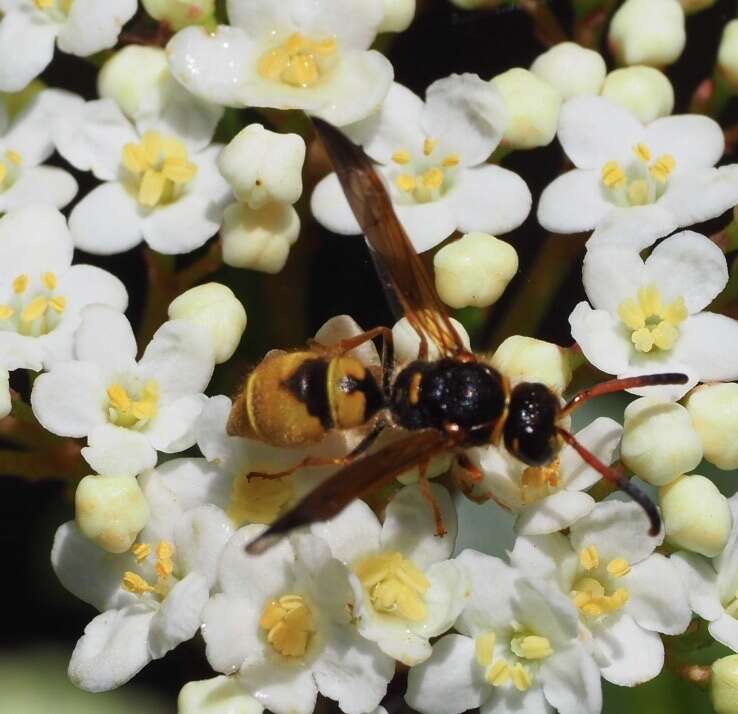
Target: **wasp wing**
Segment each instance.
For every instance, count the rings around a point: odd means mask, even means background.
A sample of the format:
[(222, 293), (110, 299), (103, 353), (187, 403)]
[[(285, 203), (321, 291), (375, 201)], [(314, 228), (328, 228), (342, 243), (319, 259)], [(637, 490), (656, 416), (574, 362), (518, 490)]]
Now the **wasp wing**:
[(452, 441), (447, 434), (434, 429), (429, 429), (415, 432), (405, 438), (394, 442), (374, 453), (356, 460), (339, 470), (301, 500), (289, 511), (279, 518), (263, 533), (246, 547), (250, 553), (262, 553), (295, 528), (330, 519), (344, 509), (353, 500), (390, 481), (396, 476), (451, 446)]
[[(435, 343), (442, 355), (449, 356), (467, 351), (437, 293), (432, 279), (414, 248), (394, 211), (388, 192), (370, 160), (361, 148), (352, 142), (339, 130), (323, 120), (313, 117), (313, 122), (332, 162), (349, 204), (369, 244), (375, 264), (386, 292), (396, 296), (407, 319), (419, 334), (424, 334)], [(392, 308), (393, 300), (391, 296), (389, 301)]]

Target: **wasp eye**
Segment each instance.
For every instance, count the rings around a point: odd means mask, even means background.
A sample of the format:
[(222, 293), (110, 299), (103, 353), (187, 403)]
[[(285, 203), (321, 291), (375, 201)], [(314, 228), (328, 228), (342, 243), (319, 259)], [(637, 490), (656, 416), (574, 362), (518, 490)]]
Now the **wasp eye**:
[(555, 424), (559, 409), (558, 400), (547, 386), (537, 383), (522, 383), (515, 387), (511, 393), (508, 416), (505, 424), (504, 435), (505, 445), (509, 452), (526, 464), (537, 466), (549, 463), (553, 458), (557, 449), (557, 442)]

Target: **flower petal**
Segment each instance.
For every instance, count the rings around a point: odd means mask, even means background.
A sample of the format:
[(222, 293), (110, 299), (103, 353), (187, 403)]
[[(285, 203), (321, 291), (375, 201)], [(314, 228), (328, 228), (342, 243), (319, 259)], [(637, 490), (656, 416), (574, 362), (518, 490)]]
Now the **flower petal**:
[(291, 12), (294, 6), (294, 2), (275, 3), (271, 0), (227, 0), (227, 14), (231, 25), (241, 28), (255, 37), (262, 37), (272, 32), (276, 27), (283, 31), (289, 31), (298, 29), (291, 17)]
[[(607, 417), (599, 417), (576, 433), (577, 441), (607, 465), (611, 465), (615, 458), (615, 453), (623, 433), (623, 429), (620, 424)], [(560, 468), (565, 487), (569, 490), (586, 490), (601, 479), (601, 475), (584, 461), (574, 449), (567, 445), (559, 451)]]
[(26, 87), (30, 81), (40, 74), (51, 61), (53, 55), (57, 26), (53, 23), (39, 22), (31, 13), (10, 10), (0, 21), (0, 91), (9, 92), (17, 92)]
[(600, 185), (598, 171), (586, 169), (574, 169), (555, 178), (543, 191), (540, 197), (537, 212), (537, 220), (547, 230), (557, 233), (573, 233), (590, 230), (597, 227), (605, 221), (615, 209), (614, 205), (607, 200)]
[(485, 165), (477, 168), (461, 170), (458, 176), (458, 183), (452, 190), (449, 196), (452, 204), (458, 230), (465, 232), (481, 231), (496, 235), (507, 233), (521, 225), (530, 211), (532, 199), (529, 189), (523, 180), (515, 173), (494, 165)]
[(708, 630), (711, 636), (717, 641), (736, 652), (738, 652), (738, 620), (724, 612), (724, 614), (708, 624)]
[(311, 669), (303, 666), (286, 666), (282, 658), (271, 658), (262, 650), (255, 650), (248, 653), (247, 658), (240, 671), (240, 677), (247, 689), (265, 708), (277, 714), (313, 714), (318, 694)]
[(683, 231), (670, 237), (655, 247), (645, 263), (646, 283), (657, 285), (665, 302), (670, 302), (681, 296), (684, 300), (690, 314), (696, 313), (707, 307), (726, 285), (729, 277), (726, 260), (722, 251), (714, 242), (702, 235), (691, 231)]
[(326, 228), (335, 233), (343, 235), (353, 235), (360, 234), (361, 230), (340, 184), (336, 173), (330, 173), (318, 182), (311, 196), (310, 203), (310, 210), (317, 221)]
[(690, 606), (695, 613), (704, 619), (710, 621), (717, 619), (724, 613), (718, 594), (716, 572), (706, 559), (697, 554), (684, 551), (680, 551), (669, 558), (679, 573), (688, 593)]
[(99, 185), (76, 204), (70, 215), (69, 225), (76, 247), (96, 255), (108, 255), (125, 251), (138, 245), (142, 239), (142, 220), (135, 198), (129, 194), (123, 185), (117, 182), (110, 182)]
[(553, 578), (563, 592), (570, 592), (579, 566), (577, 555), (572, 548), (567, 537), (561, 534), (553, 534), (545, 536), (519, 536), (510, 555), (511, 565), (529, 577)]
[(625, 300), (636, 298), (637, 291), (647, 280), (644, 262), (635, 250), (607, 245), (586, 252), (583, 267), (583, 280), (588, 299), (596, 310), (607, 310), (613, 317), (617, 317), (619, 305)]
[(360, 500), (356, 500), (328, 522), (317, 523), (311, 527), (311, 531), (328, 543), (333, 556), (347, 564), (351, 564), (364, 556), (377, 552), (380, 548), (382, 529), (376, 516), (367, 504)]
[(306, 34), (316, 36), (334, 36), (340, 40), (342, 47), (365, 49), (371, 45), (377, 33), (377, 29), (383, 18), (382, 6), (377, 3), (368, 3), (363, 0), (344, 0), (340, 5), (322, 0), (318, 0), (310, 3), (298, 2), (291, 2), (291, 17), (297, 28)]
[(451, 628), (463, 610), (468, 599), (470, 590), (468, 574), (465, 568), (454, 560), (446, 560), (432, 564), (425, 574), (431, 584), (424, 597), (428, 612), (425, 620), (417, 623), (410, 623), (409, 629), (424, 638), (430, 639), (444, 633)]
[(112, 274), (95, 266), (83, 264), (76, 264), (59, 277), (57, 292), (65, 297), (67, 301), (67, 310), (79, 310), (93, 303), (106, 305), (120, 312), (124, 312), (128, 305), (128, 296), (124, 284)]
[(580, 518), (588, 514), (595, 505), (594, 499), (585, 493), (570, 491), (558, 491), (521, 510), (515, 525), (516, 531), (522, 535), (540, 535), (553, 533), (568, 527)]
[(488, 700), (481, 707), (480, 714), (554, 714), (554, 709), (545, 701), (543, 687), (531, 687), (523, 693), (512, 687), (496, 689)]
[[(731, 381), (738, 378), (738, 365), (732, 357), (738, 348), (738, 322), (726, 316), (710, 312), (703, 312), (692, 316), (679, 326), (680, 336), (672, 351), (673, 360), (688, 366), (698, 380), (703, 382), (714, 381)], [(685, 392), (680, 391), (680, 396)]]
[(73, 199), (77, 192), (78, 186), (72, 175), (62, 169), (44, 165), (28, 167), (22, 170), (14, 183), (6, 190), (0, 193), (0, 212), (7, 212), (23, 206), (41, 201), (56, 208), (63, 208)]
[(444, 637), (435, 643), (432, 653), (429, 659), (410, 670), (405, 698), (410, 707), (426, 714), (455, 714), (479, 707), (491, 690), (484, 680), (481, 669), (476, 663), (474, 639), (460, 635), (452, 634)]
[(93, 428), (88, 435), (88, 446), (82, 449), (82, 456), (92, 468), (96, 472), (103, 475), (134, 476), (146, 470), (155, 467), (157, 458), (156, 452), (150, 445), (145, 436), (135, 431), (116, 426), (112, 424), (102, 424)]
[(528, 627), (530, 631), (548, 637), (553, 649), (557, 651), (567, 647), (577, 640), (580, 625), (578, 613), (571, 599), (560, 590), (556, 584), (538, 577), (520, 578), (516, 584), (516, 596), (513, 609), (514, 621)]
[(555, 654), (544, 660), (539, 671), (546, 700), (562, 714), (599, 714), (602, 708), (602, 696), (599, 667), (582, 646), (575, 644), (563, 650), (557, 650)]
[(618, 374), (628, 369), (632, 350), (630, 342), (622, 333), (619, 320), (604, 310), (594, 310), (585, 302), (580, 302), (574, 309), (569, 318), (572, 336), (581, 349), (587, 360), (596, 367), (609, 374)]
[(213, 595), (202, 611), (202, 634), (206, 644), (206, 656), (213, 669), (224, 674), (232, 674), (237, 671), (250, 652), (261, 649), (264, 645), (259, 636), (260, 629), (258, 622), (260, 612), (250, 599), (231, 596), (223, 593)]
[(723, 132), (719, 124), (710, 117), (696, 114), (686, 114), (684, 115), (667, 116), (655, 120), (646, 127), (643, 140), (655, 158), (663, 154), (670, 154), (675, 158), (677, 171), (699, 167), (713, 167), (723, 155), (725, 142)]
[(592, 250), (596, 247), (610, 245), (639, 252), (650, 246), (657, 240), (667, 235), (677, 228), (678, 222), (671, 212), (659, 203), (642, 206), (637, 206), (622, 208), (613, 207), (608, 216), (598, 223), (595, 230), (587, 241), (587, 249)]
[(420, 253), (432, 248), (450, 236), (456, 228), (455, 203), (449, 196), (436, 201), (420, 204), (394, 204), (395, 211), (416, 251)]
[(108, 0), (104, 3), (94, 0), (75, 0), (69, 10), (66, 20), (62, 26), (58, 36), (58, 44), (61, 51), (72, 54), (85, 57), (114, 46), (124, 24), (134, 16), (138, 4), (136, 0)]
[(146, 435), (154, 448), (165, 453), (175, 453), (188, 449), (196, 443), (196, 426), (207, 399), (203, 394), (195, 394), (181, 397), (170, 403), (160, 407), (155, 418), (147, 425)]
[(134, 368), (137, 349), (135, 336), (127, 318), (120, 312), (108, 306), (93, 304), (82, 310), (82, 322), (75, 336), (75, 354), (80, 361), (93, 363), (106, 372), (124, 372)]

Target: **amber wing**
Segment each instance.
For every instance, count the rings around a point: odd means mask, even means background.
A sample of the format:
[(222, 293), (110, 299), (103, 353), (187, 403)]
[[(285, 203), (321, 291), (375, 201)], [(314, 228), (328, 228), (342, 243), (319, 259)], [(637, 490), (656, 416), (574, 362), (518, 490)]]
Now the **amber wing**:
[(314, 117), (313, 122), (332, 162), (350, 206), (370, 245), (382, 280), (390, 283), (408, 320), (419, 333), (423, 333), (436, 344), (442, 355), (449, 356), (467, 351), (449, 318), (446, 309), (438, 296), (432, 279), (411, 243), (394, 210), (386, 188), (363, 150), (352, 142), (339, 130), (325, 121)]
[(351, 501), (392, 480), (396, 476), (453, 445), (453, 439), (441, 431), (430, 429), (415, 432), (404, 438), (388, 445), (379, 451), (359, 459), (339, 470), (296, 504), (293, 508), (277, 520), (262, 534), (246, 547), (250, 553), (262, 553), (295, 528), (330, 519), (344, 509)]

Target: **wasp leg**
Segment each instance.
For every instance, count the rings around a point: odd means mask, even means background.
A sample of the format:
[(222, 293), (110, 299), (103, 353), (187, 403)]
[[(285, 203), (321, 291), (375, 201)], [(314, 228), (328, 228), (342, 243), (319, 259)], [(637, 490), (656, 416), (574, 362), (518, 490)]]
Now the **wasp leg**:
[(425, 460), (418, 464), (419, 474), (419, 484), (422, 495), (428, 502), (432, 510), (435, 522), (436, 534), (439, 538), (446, 535), (447, 531), (440, 507), (434, 495), (430, 486), (430, 482), (427, 475), (427, 471), (429, 464), (429, 460)]
[(343, 339), (331, 345), (326, 345), (313, 339), (308, 340), (307, 344), (311, 351), (340, 355), (345, 353), (377, 337), (381, 336), (385, 342), (392, 340), (391, 329), (383, 326), (379, 326), (353, 336), (348, 338)]

